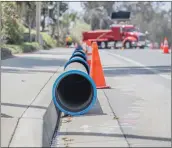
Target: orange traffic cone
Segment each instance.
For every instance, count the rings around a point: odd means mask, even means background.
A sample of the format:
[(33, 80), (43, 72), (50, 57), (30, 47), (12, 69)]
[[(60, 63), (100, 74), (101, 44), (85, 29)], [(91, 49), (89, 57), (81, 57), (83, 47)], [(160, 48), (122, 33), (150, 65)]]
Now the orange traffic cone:
[(169, 53), (168, 42), (166, 36), (164, 40), (163, 53), (167, 54), (165, 53)]
[(160, 49), (164, 50), (163, 49), (163, 42), (161, 42), (160, 47)]
[(99, 55), (97, 43), (95, 42), (93, 42), (92, 45), (92, 57), (91, 66), (90, 75), (92, 79), (93, 79), (95, 83), (97, 88), (110, 88), (110, 87), (106, 85), (104, 74), (101, 63)]
[(87, 49), (86, 47), (87, 51), (86, 54), (87, 52), (87, 62), (89, 66), (91, 66), (92, 54), (92, 53), (91, 40), (90, 42), (89, 39), (86, 43), (87, 45)]

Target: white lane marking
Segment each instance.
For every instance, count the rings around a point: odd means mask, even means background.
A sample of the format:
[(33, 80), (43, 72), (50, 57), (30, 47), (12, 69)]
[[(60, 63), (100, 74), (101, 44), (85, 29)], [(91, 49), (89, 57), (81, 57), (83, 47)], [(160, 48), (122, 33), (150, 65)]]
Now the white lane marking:
[(105, 52), (109, 54), (117, 57), (126, 61), (134, 64), (139, 66), (143, 67), (148, 70), (155, 73), (160, 76), (169, 80), (171, 80), (171, 77), (167, 76), (168, 75), (159, 74), (159, 71), (155, 70), (140, 63), (130, 59), (122, 56), (118, 54), (111, 53), (107, 51), (103, 51), (101, 52)]

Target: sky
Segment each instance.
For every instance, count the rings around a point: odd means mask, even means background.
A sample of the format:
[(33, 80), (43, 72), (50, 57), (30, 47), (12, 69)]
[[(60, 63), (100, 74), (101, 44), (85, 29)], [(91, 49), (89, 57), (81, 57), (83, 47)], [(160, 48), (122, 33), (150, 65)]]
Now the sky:
[(82, 12), (81, 2), (69, 2), (69, 8), (79, 12)]
[[(78, 12), (82, 12), (81, 2), (69, 2), (69, 8), (74, 10)], [(170, 2), (166, 2), (166, 4), (165, 5), (160, 8), (163, 9), (169, 10), (171, 6)]]

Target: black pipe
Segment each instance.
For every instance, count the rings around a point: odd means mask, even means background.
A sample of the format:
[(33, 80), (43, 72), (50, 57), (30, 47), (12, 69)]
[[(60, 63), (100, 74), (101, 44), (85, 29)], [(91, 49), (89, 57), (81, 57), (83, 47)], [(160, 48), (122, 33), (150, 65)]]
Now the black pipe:
[(74, 54), (75, 53), (80, 53), (84, 55), (86, 55), (84, 51), (80, 50), (76, 50), (72, 53)]
[(87, 60), (86, 56), (81, 53), (76, 52), (71, 56), (70, 60), (71, 59), (74, 57), (79, 57), (85, 60), (86, 62)]
[(81, 45), (78, 45), (76, 48), (76, 50), (81, 50), (82, 52), (83, 49)]
[(57, 108), (66, 114), (73, 115), (77, 115), (84, 114), (89, 111), (96, 101), (97, 95), (96, 85), (88, 74), (89, 74), (87, 67), (83, 63), (84, 60), (81, 58), (75, 58), (75, 56), (73, 61), (71, 60), (65, 65), (65, 69), (63, 73), (58, 77), (53, 86), (53, 100)]
[(88, 74), (90, 73), (90, 68), (88, 64), (85, 60), (80, 57), (73, 57), (65, 64), (64, 69), (66, 69), (66, 67), (70, 64), (74, 62), (76, 62), (80, 63), (84, 65), (86, 69)]

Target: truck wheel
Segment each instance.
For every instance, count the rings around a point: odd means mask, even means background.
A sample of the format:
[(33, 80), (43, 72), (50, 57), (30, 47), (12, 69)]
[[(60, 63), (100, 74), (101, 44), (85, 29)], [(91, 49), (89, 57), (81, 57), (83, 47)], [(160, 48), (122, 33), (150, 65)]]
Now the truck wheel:
[(106, 42), (101, 42), (100, 45), (101, 49), (105, 49), (106, 47)]
[(131, 47), (131, 42), (130, 41), (126, 41), (124, 45), (124, 46), (126, 49), (130, 49)]

